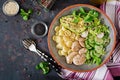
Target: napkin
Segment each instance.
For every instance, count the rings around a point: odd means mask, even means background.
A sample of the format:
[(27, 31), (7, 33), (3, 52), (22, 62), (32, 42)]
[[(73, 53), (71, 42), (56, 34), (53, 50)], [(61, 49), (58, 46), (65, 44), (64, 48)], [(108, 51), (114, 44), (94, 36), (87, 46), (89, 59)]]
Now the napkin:
[(59, 75), (64, 79), (69, 80), (113, 80), (113, 77), (118, 76), (120, 76), (120, 38), (119, 40), (120, 34), (120, 20), (119, 22), (120, 18), (120, 4), (119, 0), (108, 0), (100, 6), (100, 9), (104, 11), (111, 19), (112, 21), (115, 25), (117, 32), (117, 43), (112, 55), (110, 60), (105, 64), (101, 67), (96, 70), (89, 72), (74, 72), (64, 69), (62, 69), (63, 75)]

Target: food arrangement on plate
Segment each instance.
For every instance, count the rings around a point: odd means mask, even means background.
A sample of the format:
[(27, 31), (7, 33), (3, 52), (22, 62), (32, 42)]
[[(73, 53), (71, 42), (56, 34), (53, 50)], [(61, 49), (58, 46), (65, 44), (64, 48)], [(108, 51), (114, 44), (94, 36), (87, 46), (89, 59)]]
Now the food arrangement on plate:
[(115, 46), (116, 40), (116, 31), (114, 26), (112, 22), (106, 14), (99, 9), (93, 6), (85, 4), (78, 4), (70, 6), (69, 6), (64, 9), (58, 13), (51, 23), (48, 34), (48, 46), (50, 53), (57, 63), (64, 68), (75, 72), (83, 72), (90, 71), (94, 70), (98, 68), (107, 62), (110, 57)]
[(110, 32), (108, 26), (106, 26), (103, 22), (102, 24), (102, 19), (99, 19), (99, 13), (96, 11), (92, 9), (88, 11), (85, 11), (84, 8), (81, 7), (79, 10), (74, 10), (71, 14), (64, 16), (59, 19), (60, 20), (60, 24), (55, 27), (55, 36), (54, 34), (53, 39), (56, 43), (56, 47), (58, 50), (58, 54), (61, 56), (65, 56), (66, 58), (66, 62), (69, 64), (81, 65), (85, 63), (88, 64), (97, 64), (97, 65), (101, 64), (101, 58), (105, 53), (106, 55), (106, 47), (109, 43), (110, 40), (109, 33)]

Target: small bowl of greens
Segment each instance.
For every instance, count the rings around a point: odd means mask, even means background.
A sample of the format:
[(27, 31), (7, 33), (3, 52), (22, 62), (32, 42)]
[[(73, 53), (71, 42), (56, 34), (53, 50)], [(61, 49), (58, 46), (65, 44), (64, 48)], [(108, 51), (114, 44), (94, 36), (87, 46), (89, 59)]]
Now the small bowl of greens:
[(48, 45), (50, 52), (50, 53), (57, 63), (63, 67), (63, 68), (76, 72), (85, 72), (94, 70), (98, 68), (107, 62), (112, 54), (112, 52), (115, 46), (116, 42), (116, 30), (113, 23), (107, 15), (99, 9), (93, 6), (84, 4), (77, 4), (68, 7), (64, 9), (55, 17), (50, 26), (48, 36)]

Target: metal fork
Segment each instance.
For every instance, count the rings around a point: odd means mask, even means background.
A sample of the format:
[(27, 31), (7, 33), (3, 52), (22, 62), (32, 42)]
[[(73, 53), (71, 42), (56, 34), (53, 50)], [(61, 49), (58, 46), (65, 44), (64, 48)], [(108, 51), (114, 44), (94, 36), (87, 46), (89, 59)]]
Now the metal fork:
[(55, 68), (55, 71), (60, 75), (63, 73), (59, 70), (62, 68), (58, 65), (57, 64), (55, 60), (51, 57), (42, 52), (36, 48), (36, 44), (33, 40), (29, 39), (23, 39), (22, 42), (25, 48), (31, 51), (36, 53), (40, 56), (42, 60), (49, 62), (49, 64), (54, 70)]

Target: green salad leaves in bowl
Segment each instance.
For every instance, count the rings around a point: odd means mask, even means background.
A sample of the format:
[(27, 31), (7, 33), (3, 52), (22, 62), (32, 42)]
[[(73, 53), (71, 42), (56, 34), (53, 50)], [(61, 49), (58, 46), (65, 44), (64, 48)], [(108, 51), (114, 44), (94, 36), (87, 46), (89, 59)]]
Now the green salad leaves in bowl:
[(51, 24), (48, 35), (48, 46), (51, 54), (58, 64), (62, 66), (62, 67), (72, 71), (78, 72), (82, 72), (91, 71), (96, 69), (103, 65), (110, 57), (115, 46), (116, 40), (116, 32), (115, 28), (113, 24), (107, 15), (99, 9), (90, 5), (82, 4), (77, 4), (68, 7), (62, 10), (54, 19)]

